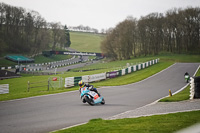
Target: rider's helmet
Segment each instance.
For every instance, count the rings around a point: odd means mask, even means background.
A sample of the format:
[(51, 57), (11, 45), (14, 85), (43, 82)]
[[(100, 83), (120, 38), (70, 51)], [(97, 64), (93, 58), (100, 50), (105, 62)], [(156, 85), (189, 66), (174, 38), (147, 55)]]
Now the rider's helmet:
[(83, 87), (84, 86), (84, 82), (81, 80), (82, 81), (78, 81), (80, 82), (78, 83), (80, 87)]

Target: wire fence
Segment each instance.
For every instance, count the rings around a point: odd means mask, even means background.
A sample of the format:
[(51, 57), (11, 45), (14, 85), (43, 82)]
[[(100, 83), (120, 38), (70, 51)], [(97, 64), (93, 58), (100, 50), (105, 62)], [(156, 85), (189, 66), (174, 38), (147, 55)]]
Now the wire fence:
[[(48, 91), (51, 89), (49, 88), (56, 89), (60, 88), (64, 86), (63, 78), (58, 76), (50, 76), (47, 81), (33, 82), (28, 81), (27, 93), (28, 91), (29, 93), (30, 89), (35, 88), (40, 88), (44, 89), (44, 87), (47, 87), (47, 91)], [(35, 89), (38, 90), (40, 89)]]

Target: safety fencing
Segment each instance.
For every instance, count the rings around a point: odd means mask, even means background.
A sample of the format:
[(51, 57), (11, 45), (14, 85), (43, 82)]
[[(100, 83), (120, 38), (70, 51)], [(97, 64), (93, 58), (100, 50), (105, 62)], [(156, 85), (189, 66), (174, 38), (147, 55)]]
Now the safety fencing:
[(51, 90), (50, 89), (50, 88), (55, 89), (60, 88), (64, 86), (63, 82), (63, 78), (58, 76), (50, 76), (47, 81), (36, 82), (32, 82), (28, 81), (27, 93), (28, 91), (29, 93), (30, 89), (35, 88), (38, 88), (34, 90), (36, 91), (44, 91), (44, 88), (47, 87), (47, 91)]
[(65, 85), (63, 86), (67, 87), (70, 87), (78, 85), (78, 81), (82, 80), (87, 83), (103, 80), (111, 78), (114, 78), (118, 76), (122, 76), (139, 70), (146, 68), (150, 66), (158, 63), (159, 61), (159, 59), (154, 59), (156, 60), (153, 60), (143, 63), (131, 66), (128, 67), (120, 70), (116, 70), (111, 72), (99, 73), (101, 74), (88, 75), (77, 77), (69, 77), (65, 78)]

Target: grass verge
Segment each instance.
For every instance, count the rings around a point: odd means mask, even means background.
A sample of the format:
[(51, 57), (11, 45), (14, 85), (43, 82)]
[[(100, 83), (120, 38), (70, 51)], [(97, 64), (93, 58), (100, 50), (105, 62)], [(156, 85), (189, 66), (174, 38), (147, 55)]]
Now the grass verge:
[(58, 131), (56, 133), (84, 133), (98, 132), (109, 133), (122, 133), (124, 132), (129, 133), (133, 132), (140, 133), (147, 133), (151, 132), (156, 133), (171, 133), (200, 122), (200, 111), (194, 111), (190, 112), (187, 112), (171, 114), (161, 115), (157, 115), (145, 117), (134, 118), (130, 118), (113, 120), (91, 119), (87, 124), (83, 124), (83, 125), (67, 129)]

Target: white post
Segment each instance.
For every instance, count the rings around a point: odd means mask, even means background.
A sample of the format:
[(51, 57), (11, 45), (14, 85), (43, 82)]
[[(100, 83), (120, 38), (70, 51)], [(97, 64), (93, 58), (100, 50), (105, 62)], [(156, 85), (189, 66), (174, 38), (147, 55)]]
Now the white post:
[(56, 74), (57, 68), (55, 68), (55, 76)]

